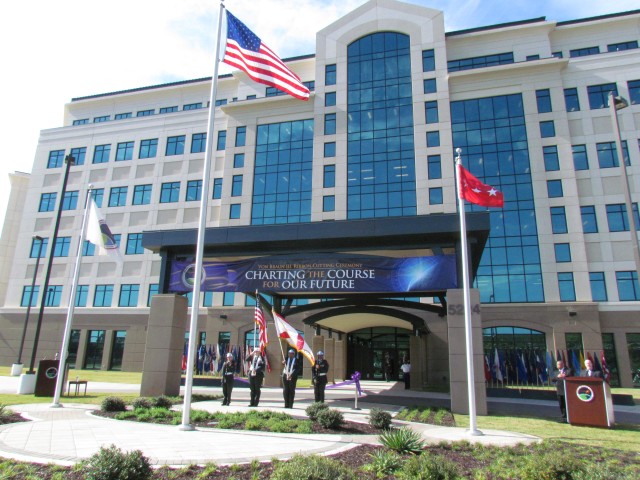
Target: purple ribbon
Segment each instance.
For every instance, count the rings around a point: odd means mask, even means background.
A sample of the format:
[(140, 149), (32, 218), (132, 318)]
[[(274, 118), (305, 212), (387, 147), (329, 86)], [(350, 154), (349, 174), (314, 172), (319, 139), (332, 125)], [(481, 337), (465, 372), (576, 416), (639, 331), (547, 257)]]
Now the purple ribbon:
[(351, 375), (351, 380), (349, 380), (329, 385), (325, 388), (330, 389), (335, 388), (355, 383), (358, 396), (364, 395), (360, 385), (360, 380), (361, 376), (360, 372), (355, 372)]

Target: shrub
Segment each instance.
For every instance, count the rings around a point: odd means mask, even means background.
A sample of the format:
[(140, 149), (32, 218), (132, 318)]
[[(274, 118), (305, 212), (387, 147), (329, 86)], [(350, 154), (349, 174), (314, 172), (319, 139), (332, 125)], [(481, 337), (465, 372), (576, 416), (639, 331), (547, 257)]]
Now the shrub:
[(392, 418), (390, 413), (386, 411), (376, 407), (375, 407), (370, 410), (369, 420), (369, 424), (375, 428), (387, 430), (390, 428)]
[(406, 427), (404, 427), (399, 429), (391, 430), (385, 432), (378, 437), (380, 443), (386, 447), (399, 453), (406, 453), (417, 454), (421, 452), (424, 446), (424, 442), (421, 435), (415, 431)]
[(152, 472), (152, 468), (148, 459), (138, 450), (125, 453), (114, 445), (107, 448), (102, 447), (100, 451), (81, 463), (84, 477), (88, 480), (145, 480), (151, 478)]
[(322, 427), (330, 429), (337, 429), (341, 426), (344, 421), (344, 417), (342, 413), (335, 409), (327, 409), (319, 412), (317, 416), (317, 421)]
[(314, 402), (306, 408), (305, 412), (311, 421), (317, 421), (317, 417), (320, 412), (325, 410), (329, 408), (327, 404), (320, 402)]
[(395, 452), (383, 449), (379, 449), (368, 455), (372, 458), (371, 462), (363, 466), (363, 470), (373, 472), (378, 477), (385, 477), (393, 474), (402, 466), (402, 457)]
[(170, 409), (173, 405), (173, 400), (169, 397), (165, 395), (161, 395), (153, 399), (153, 406), (157, 407), (162, 408)]
[[(191, 422), (197, 423), (201, 423), (206, 422), (212, 419), (212, 417), (210, 413), (206, 411), (202, 410), (191, 410), (190, 413), (190, 418)], [(181, 412), (177, 412), (175, 413), (180, 413), (179, 417), (181, 417), (182, 413)]]
[(106, 412), (121, 412), (126, 410), (126, 405), (123, 399), (118, 397), (110, 396), (104, 399), (101, 404), (101, 411)]
[(123, 411), (125, 412), (120, 412), (115, 415), (115, 419), (120, 420), (134, 419), (135, 420), (137, 416), (136, 412), (132, 411)]
[(139, 409), (149, 409), (152, 407), (152, 403), (148, 398), (142, 397), (141, 397), (134, 399), (131, 403), (131, 405), (134, 410)]
[(415, 479), (417, 478), (427, 480), (454, 480), (463, 478), (460, 473), (457, 464), (440, 455), (433, 456), (431, 455), (420, 455), (408, 459), (404, 462), (401, 470), (395, 473), (398, 479)]
[(305, 479), (310, 480), (354, 480), (357, 478), (355, 474), (349, 467), (342, 463), (330, 458), (316, 455), (309, 456), (295, 455), (292, 459), (286, 462), (278, 462), (274, 465), (274, 469), (270, 479), (275, 480)]

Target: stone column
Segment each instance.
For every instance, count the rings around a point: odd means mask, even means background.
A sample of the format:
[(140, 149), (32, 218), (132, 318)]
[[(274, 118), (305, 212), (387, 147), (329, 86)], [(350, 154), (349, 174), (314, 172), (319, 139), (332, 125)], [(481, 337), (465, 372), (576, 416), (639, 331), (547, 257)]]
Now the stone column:
[(273, 322), (267, 322), (267, 332), (269, 343), (266, 348), (266, 352), (271, 371), (266, 374), (263, 384), (264, 386), (273, 387), (281, 387), (281, 378), (283, 370), (281, 344), (283, 349), (287, 347), (286, 343), (282, 340), (279, 339)]
[(113, 348), (114, 334), (114, 330), (107, 330), (105, 333), (105, 341), (104, 345), (102, 358), (101, 363), (101, 370), (109, 370)]
[(334, 383), (336, 378), (335, 373), (335, 368), (332, 367), (336, 364), (335, 357), (335, 338), (328, 338), (324, 340), (324, 348), (325, 358), (329, 363), (329, 370), (327, 374), (327, 381), (330, 383)]
[(334, 349), (334, 356), (333, 363), (329, 368), (333, 370), (334, 380), (338, 380), (340, 381), (346, 379), (346, 344), (344, 340), (335, 340)]
[(425, 367), (426, 357), (423, 355), (422, 346), (424, 342), (421, 336), (412, 335), (409, 342), (410, 346), (409, 358), (411, 367), (410, 378), (410, 390), (422, 390), (424, 382)]
[(175, 396), (180, 394), (181, 372), (181, 363), (184, 347), (184, 335), (187, 323), (187, 311), (188, 303), (186, 297), (173, 294), (159, 294), (152, 297), (148, 326), (140, 394), (140, 396), (158, 396), (162, 395)]
[[(451, 407), (452, 413), (469, 414), (469, 401), (467, 377), (466, 338), (464, 308), (464, 297), (462, 289), (447, 290), (448, 318), (447, 316), (448, 328), (449, 360)], [(484, 375), (483, 352), (481, 317), (479, 309), (480, 303), (478, 289), (471, 289), (470, 293), (474, 378), (474, 385), (476, 404), (476, 414), (481, 415), (487, 415), (486, 389)]]

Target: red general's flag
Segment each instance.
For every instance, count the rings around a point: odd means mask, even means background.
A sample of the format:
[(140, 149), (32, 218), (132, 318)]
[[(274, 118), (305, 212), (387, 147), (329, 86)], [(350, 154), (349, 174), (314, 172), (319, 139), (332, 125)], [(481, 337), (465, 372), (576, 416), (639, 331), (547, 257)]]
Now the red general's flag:
[(303, 85), (299, 77), (288, 68), (276, 54), (263, 43), (259, 37), (227, 10), (227, 36), (225, 52), (223, 62), (238, 68), (246, 73), (255, 81), (278, 89), (296, 98), (303, 100), (308, 100), (310, 93), (308, 88)]
[(461, 165), (458, 165), (459, 197), (460, 198), (481, 206), (492, 207), (504, 207), (504, 198), (502, 193), (491, 186), (485, 184), (480, 181)]
[(277, 313), (273, 310), (273, 315), (274, 321), (279, 338), (286, 339), (287, 343), (294, 348), (308, 359), (312, 365), (315, 363), (315, 358), (311, 349), (305, 341), (303, 336)]

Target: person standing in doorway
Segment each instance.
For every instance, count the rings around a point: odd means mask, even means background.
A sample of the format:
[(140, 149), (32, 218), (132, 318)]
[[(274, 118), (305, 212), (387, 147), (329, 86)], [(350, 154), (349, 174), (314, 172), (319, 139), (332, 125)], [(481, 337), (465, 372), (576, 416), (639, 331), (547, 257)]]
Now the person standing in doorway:
[(390, 353), (386, 353), (384, 359), (383, 365), (384, 375), (386, 381), (389, 382), (393, 379), (394, 363), (393, 358), (388, 354)]
[(324, 358), (324, 351), (317, 351), (317, 358), (313, 368), (312, 374), (313, 378), (312, 378), (314, 386), (314, 398), (315, 402), (325, 403), (325, 390), (328, 380), (327, 375), (329, 368), (329, 363)]
[(295, 395), (295, 391), (298, 377), (302, 372), (302, 361), (297, 356), (295, 350), (291, 349), (288, 352), (287, 358), (283, 362), (284, 368), (282, 378), (283, 376), (283, 386), (284, 408), (292, 408), (293, 406)]
[(222, 370), (222, 384), (223, 398), (222, 405), (230, 405), (231, 398), (231, 394), (233, 389), (235, 368), (235, 364), (232, 353), (226, 353), (226, 360), (223, 365)]
[(250, 402), (249, 407), (256, 407), (258, 406), (261, 393), (261, 389), (264, 377), (265, 363), (261, 352), (259, 348), (254, 348), (253, 352), (246, 358), (249, 363), (249, 374), (248, 372), (250, 389)]
[(400, 367), (403, 373), (403, 378), (405, 386), (405, 389), (410, 389), (410, 376), (411, 368), (410, 361), (406, 358), (405, 358), (402, 365)]
[(561, 411), (562, 421), (565, 422), (567, 421), (566, 407), (565, 390), (565, 383), (564, 379), (572, 374), (570, 369), (564, 365), (564, 361), (560, 360), (557, 363), (557, 371), (552, 379), (552, 383), (555, 383), (559, 405)]

